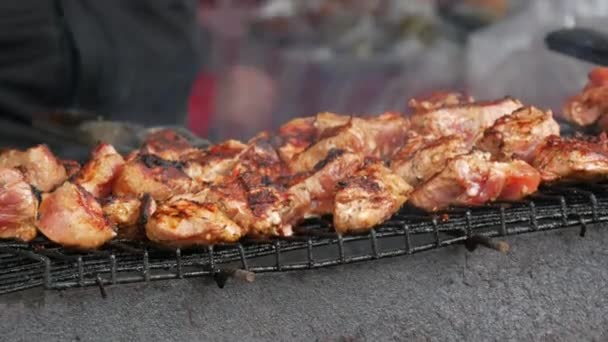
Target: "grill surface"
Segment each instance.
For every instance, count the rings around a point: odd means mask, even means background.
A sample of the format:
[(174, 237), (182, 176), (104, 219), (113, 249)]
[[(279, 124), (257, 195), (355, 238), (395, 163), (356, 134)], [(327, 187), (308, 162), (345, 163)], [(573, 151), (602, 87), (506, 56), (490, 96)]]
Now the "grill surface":
[(187, 249), (168, 249), (141, 242), (114, 241), (103, 249), (92, 252), (81, 252), (64, 249), (41, 238), (29, 244), (8, 241), (0, 242), (0, 294), (41, 286), (50, 289), (61, 289), (80, 286), (98, 285), (104, 295), (104, 285), (203, 276), (213, 276), (221, 287), (229, 276), (237, 268), (255, 272), (271, 272), (318, 268), (415, 253), (460, 243), (471, 250), (489, 237), (510, 235), (577, 226), (581, 228), (581, 236), (585, 232), (587, 224), (608, 221), (608, 185), (597, 185), (543, 189), (526, 201), (514, 203), (497, 203), (477, 208), (454, 208), (445, 212), (430, 215), (405, 207), (388, 221), (365, 235), (341, 237), (333, 232), (330, 221), (321, 219), (308, 221), (298, 227), (295, 236), (287, 239), (245, 241), (235, 244)]

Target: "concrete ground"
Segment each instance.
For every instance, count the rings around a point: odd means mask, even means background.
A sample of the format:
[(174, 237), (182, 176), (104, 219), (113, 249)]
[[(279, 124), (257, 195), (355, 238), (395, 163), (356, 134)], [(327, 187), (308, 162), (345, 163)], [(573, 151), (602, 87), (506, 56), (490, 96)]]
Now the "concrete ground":
[(590, 228), (585, 238), (580, 238), (576, 229), (508, 237), (512, 249), (506, 256), (484, 248), (470, 253), (460, 246), (408, 256), (318, 270), (259, 275), (253, 284), (231, 282), (223, 290), (207, 279), (192, 279), (108, 287), (108, 299), (102, 299), (97, 288), (74, 289), (60, 292), (35, 290), (0, 296), (0, 339), (8, 341), (136, 341), (267, 341), (360, 341), (608, 341), (608, 228)]

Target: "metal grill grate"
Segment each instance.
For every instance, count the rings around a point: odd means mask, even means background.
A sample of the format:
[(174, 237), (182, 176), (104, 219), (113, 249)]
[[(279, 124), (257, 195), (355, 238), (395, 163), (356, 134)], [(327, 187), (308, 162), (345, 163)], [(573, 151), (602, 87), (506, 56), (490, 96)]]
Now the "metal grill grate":
[(213, 276), (221, 287), (226, 279), (240, 270), (255, 272), (275, 272), (318, 268), (410, 254), (460, 243), (472, 250), (479, 244), (494, 248), (500, 248), (491, 237), (579, 226), (583, 236), (588, 224), (608, 221), (608, 184), (567, 188), (546, 188), (524, 202), (510, 203), (496, 203), (478, 208), (454, 208), (443, 213), (430, 215), (405, 207), (388, 221), (367, 234), (341, 237), (333, 232), (330, 221), (320, 219), (308, 221), (297, 228), (295, 236), (285, 239), (246, 241), (236, 244), (186, 249), (168, 249), (141, 242), (114, 241), (103, 249), (86, 253), (66, 250), (41, 238), (29, 244), (5, 241), (0, 243), (0, 294), (41, 286), (50, 289), (60, 289), (82, 286), (98, 285), (105, 296), (104, 286), (123, 283), (205, 276)]

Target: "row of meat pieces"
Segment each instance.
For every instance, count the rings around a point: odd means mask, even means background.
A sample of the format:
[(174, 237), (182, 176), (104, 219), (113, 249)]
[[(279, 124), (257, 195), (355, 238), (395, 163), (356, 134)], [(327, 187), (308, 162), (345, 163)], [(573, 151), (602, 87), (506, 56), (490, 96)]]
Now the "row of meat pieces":
[(387, 113), (376, 117), (358, 118), (327, 113), (293, 120), (282, 127), (274, 137), (264, 132), (247, 143), (228, 141), (203, 150), (196, 149), (171, 131), (160, 132), (150, 137), (141, 149), (123, 158), (110, 145), (101, 144), (93, 151), (91, 159), (81, 169), (77, 163), (60, 161), (43, 145), (24, 151), (6, 150), (0, 156), (0, 237), (31, 240), (38, 231), (59, 244), (80, 248), (96, 248), (118, 235), (130, 238), (146, 238), (165, 245), (211, 244), (236, 241), (245, 236), (290, 236), (293, 226), (304, 218), (332, 214), (336, 230), (340, 233), (364, 231), (388, 219), (407, 201), (427, 211), (441, 210), (451, 205), (477, 205), (496, 200), (518, 200), (536, 191), (540, 181), (595, 180), (608, 173), (608, 160), (603, 139), (564, 139), (559, 137), (559, 127), (550, 114), (508, 98), (492, 102), (474, 102), (457, 94), (448, 94), (426, 101), (412, 101), (413, 114), (409, 119), (395, 113)]

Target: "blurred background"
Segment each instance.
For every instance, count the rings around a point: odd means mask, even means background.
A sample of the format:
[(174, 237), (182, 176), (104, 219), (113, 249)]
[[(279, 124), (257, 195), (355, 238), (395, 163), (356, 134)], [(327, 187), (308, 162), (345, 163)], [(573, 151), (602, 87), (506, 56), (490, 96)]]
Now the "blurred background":
[(553, 29), (581, 25), (602, 30), (608, 13), (608, 1), (598, 0), (331, 0), (201, 0), (198, 15), (204, 54), (200, 71), (193, 87), (188, 107), (187, 126), (196, 134), (216, 141), (228, 138), (247, 139), (261, 130), (272, 129), (296, 116), (308, 116), (320, 111), (332, 111), (348, 114), (372, 114), (390, 110), (407, 111), (406, 101), (413, 96), (424, 96), (437, 90), (460, 90), (480, 99), (500, 98), (509, 95), (531, 104), (552, 109), (558, 114), (565, 99), (583, 88), (591, 65), (547, 50), (543, 41), (546, 33)]

